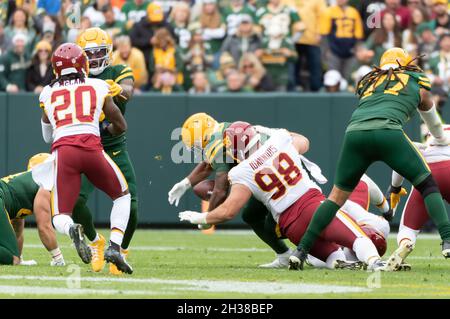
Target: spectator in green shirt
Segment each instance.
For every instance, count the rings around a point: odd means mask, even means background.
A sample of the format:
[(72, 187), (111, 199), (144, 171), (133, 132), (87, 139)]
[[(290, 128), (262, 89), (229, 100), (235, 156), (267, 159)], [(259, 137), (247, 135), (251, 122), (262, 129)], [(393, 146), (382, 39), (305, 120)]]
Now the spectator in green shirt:
[(18, 33), (12, 38), (13, 48), (0, 57), (0, 91), (5, 91), (9, 93), (15, 93), (26, 90), (26, 71), (31, 64), (31, 59), (30, 55), (26, 50), (27, 36), (21, 33)]

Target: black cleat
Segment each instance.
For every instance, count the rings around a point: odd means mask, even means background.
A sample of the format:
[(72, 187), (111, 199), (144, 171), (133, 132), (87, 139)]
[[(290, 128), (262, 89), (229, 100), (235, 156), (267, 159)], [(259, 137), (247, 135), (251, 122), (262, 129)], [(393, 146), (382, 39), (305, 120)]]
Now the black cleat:
[(288, 269), (291, 270), (303, 270), (305, 261), (306, 261), (307, 257), (307, 253), (302, 248), (298, 249), (298, 247), (289, 258), (289, 264)]
[(105, 252), (104, 254), (104, 258), (106, 262), (109, 262), (113, 264), (117, 267), (117, 269), (123, 272), (128, 274), (132, 274), (133, 272), (131, 265), (129, 265), (125, 259), (120, 253), (119, 251), (114, 249), (110, 246)]
[(441, 243), (442, 251), (442, 255), (446, 258), (450, 258), (450, 242), (449, 240), (445, 240)]
[(352, 261), (336, 260), (335, 265), (335, 269), (339, 269), (356, 270), (367, 270), (367, 264), (363, 262), (359, 261)]
[(89, 246), (85, 243), (84, 233), (82, 225), (78, 224), (74, 224), (70, 227), (69, 234), (73, 242), (78, 254), (81, 259), (85, 264), (89, 264), (91, 262), (92, 256), (91, 250)]
[(389, 210), (381, 215), (389, 222), (392, 221), (392, 220), (394, 216), (394, 210), (393, 212), (392, 208), (389, 208)]

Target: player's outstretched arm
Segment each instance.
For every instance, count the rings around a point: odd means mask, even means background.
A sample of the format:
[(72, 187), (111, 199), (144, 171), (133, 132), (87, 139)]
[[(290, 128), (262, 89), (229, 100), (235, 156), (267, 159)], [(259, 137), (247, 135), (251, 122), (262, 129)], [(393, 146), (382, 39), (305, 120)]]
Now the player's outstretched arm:
[(422, 88), (420, 91), (420, 95), (421, 101), (419, 104), (418, 109), (420, 116), (427, 126), (432, 136), (435, 138), (436, 144), (442, 145), (446, 145), (450, 144), (450, 138), (444, 132), (441, 119), (438, 113), (430, 92)]
[(134, 86), (134, 82), (131, 78), (127, 78), (120, 81), (119, 84), (122, 88), (122, 91), (121, 96), (123, 96), (126, 100), (130, 100), (132, 98), (133, 94)]
[(190, 211), (179, 212), (180, 221), (188, 221), (193, 224), (199, 224), (203, 225), (208, 224), (217, 224), (222, 223), (228, 221), (232, 219), (237, 215), (240, 210), (247, 202), (250, 198), (252, 194), (249, 188), (241, 184), (234, 184), (231, 188), (230, 194), (227, 198), (224, 203), (223, 203), (215, 209), (207, 213), (201, 213)]
[(226, 200), (230, 184), (229, 183), (228, 176), (228, 172), (217, 172), (215, 177), (215, 181), (213, 190), (209, 200), (209, 211), (213, 210), (221, 204)]
[(107, 129), (111, 135), (118, 135), (124, 133), (127, 129), (127, 124), (125, 119), (120, 110), (114, 102), (111, 96), (106, 96), (105, 103), (103, 108), (106, 118), (110, 121), (111, 125), (108, 125)]
[(168, 194), (168, 200), (171, 205), (175, 204), (177, 207), (181, 198), (187, 190), (204, 180), (210, 175), (212, 171), (212, 167), (206, 161), (202, 161), (204, 162), (199, 163), (188, 176), (179, 182), (174, 185), (171, 189)]
[(16, 218), (11, 220), (11, 224), (15, 232), (19, 250), (19, 254), (22, 255), (24, 240), (24, 236), (23, 234), (25, 221), (21, 218)]
[(45, 190), (42, 188), (38, 190), (38, 191), (35, 197), (33, 205), (33, 210), (36, 220), (38, 231), (39, 236), (43, 244), (48, 251), (58, 248), (55, 231), (52, 226), (51, 217), (51, 197), (50, 192)]
[(210, 164), (206, 161), (202, 161), (201, 163), (197, 164), (190, 174), (187, 177), (192, 187), (203, 181), (210, 176), (213, 170)]

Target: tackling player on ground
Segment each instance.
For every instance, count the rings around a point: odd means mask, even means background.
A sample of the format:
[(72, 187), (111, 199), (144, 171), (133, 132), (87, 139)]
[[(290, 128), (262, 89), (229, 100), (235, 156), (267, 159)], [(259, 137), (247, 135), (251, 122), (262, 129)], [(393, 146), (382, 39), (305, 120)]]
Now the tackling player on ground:
[(127, 124), (120, 110), (115, 104), (109, 92), (110, 87), (104, 80), (87, 78), (89, 66), (86, 54), (78, 45), (67, 43), (58, 47), (52, 55), (52, 65), (57, 78), (44, 88), (39, 97), (42, 114), (42, 124), (44, 141), (52, 143), (52, 157), (33, 170), (33, 176), (39, 184), (48, 190), (52, 189), (52, 202), (53, 224), (59, 232), (70, 236), (83, 263), (91, 263), (91, 249), (86, 245), (82, 225), (74, 223), (71, 217), (73, 209), (78, 198), (81, 186), (82, 173), (98, 188), (105, 192), (112, 200), (110, 245), (104, 254), (105, 260), (116, 265), (119, 270), (131, 274), (133, 270), (120, 253), (120, 249), (130, 214), (131, 198), (125, 178), (118, 167), (104, 151), (100, 140), (99, 119), (103, 111), (111, 123), (105, 129), (112, 135), (119, 135), (125, 132)]
[[(182, 142), (190, 149), (194, 148), (203, 150), (206, 160), (199, 163), (189, 175), (181, 181), (174, 185), (169, 192), (169, 203), (178, 206), (179, 201), (185, 192), (205, 180), (215, 171), (214, 187), (208, 200), (209, 204), (208, 211), (210, 211), (222, 204), (228, 195), (229, 188), (228, 173), (235, 164), (233, 160), (227, 159), (226, 152), (223, 142), (223, 131), (229, 127), (230, 123), (226, 122), (219, 123), (210, 116), (205, 113), (197, 113), (187, 118), (182, 127)], [(264, 205), (252, 197), (245, 206), (242, 211), (242, 218), (251, 227), (258, 237), (273, 249), (277, 255), (276, 259), (271, 263), (260, 265), (260, 267), (267, 268), (286, 268), (291, 251), (282, 239), (278, 238), (276, 231), (276, 225), (270, 213)]]
[[(428, 213), (435, 223), (442, 239), (442, 253), (445, 258), (450, 258), (450, 224), (441, 194), (427, 164), (423, 159), (420, 153), (403, 131), (402, 127), (417, 110), (435, 138), (437, 144), (446, 145), (450, 143), (449, 137), (444, 133), (441, 122), (429, 92), (431, 86), (429, 80), (407, 52), (400, 48), (394, 48), (386, 51), (381, 58), (380, 67), (376, 67), (358, 83), (357, 92), (359, 99), (359, 106), (353, 114), (347, 128), (340, 156), (337, 165), (334, 186), (328, 198), (319, 207), (295, 252), (290, 258), (290, 269), (301, 269), (308, 253), (321, 233), (333, 219), (340, 207), (344, 204), (364, 173), (373, 162), (382, 161), (409, 180), (423, 196)], [(405, 246), (404, 249), (409, 250), (413, 247)]]
[[(235, 217), (248, 200), (253, 196), (268, 207), (279, 226), (280, 232), (292, 242), (297, 244), (310, 221), (315, 210), (324, 198), (319, 187), (309, 177), (307, 173), (303, 168), (299, 155), (305, 153), (309, 147), (309, 142), (304, 136), (290, 133), (285, 130), (278, 130), (262, 146), (260, 136), (250, 124), (243, 122), (234, 122), (225, 132), (225, 145), (229, 148), (231, 155), (239, 164), (229, 171), (231, 187), (229, 196), (219, 207), (205, 214), (189, 211), (179, 213), (180, 220), (185, 220), (195, 224), (216, 224), (230, 220)], [(320, 239), (311, 251), (311, 255), (324, 261), (336, 250), (336, 245), (344, 246), (354, 251), (359, 259), (365, 262), (371, 270), (384, 270), (384, 264), (381, 260), (376, 247), (361, 228), (352, 218), (343, 212), (339, 212), (337, 216), (322, 234)]]
[(24, 218), (34, 213), (40, 239), (53, 258), (50, 263), (51, 266), (64, 266), (65, 264), (63, 256), (58, 246), (55, 233), (51, 221), (50, 192), (40, 188), (33, 179), (31, 169), (45, 160), (50, 154), (41, 153), (34, 156), (29, 160), (28, 167), (28, 171), (10, 175), (0, 179), (0, 264), (22, 264), (29, 265), (36, 264), (29, 261), (23, 261), (22, 256), (22, 252), (24, 241), (23, 231), (24, 227)]
[[(125, 65), (111, 65), (112, 55), (112, 41), (108, 34), (100, 28), (89, 28), (81, 33), (77, 39), (77, 43), (86, 53), (89, 60), (89, 77), (105, 80), (110, 86), (111, 94), (115, 103), (124, 116), (127, 105), (133, 94), (134, 78), (131, 68)], [(128, 184), (131, 200), (130, 216), (121, 247), (121, 253), (125, 259), (129, 252), (128, 248), (137, 226), (138, 206), (137, 188), (135, 171), (127, 149), (125, 132), (113, 137), (107, 130), (101, 129), (102, 144), (106, 152), (121, 170)], [(88, 197), (94, 189), (93, 185), (83, 176), (81, 192), (73, 213), (73, 219), (83, 225), (86, 236), (92, 242), (90, 246), (93, 254), (91, 264), (93, 271), (97, 272), (103, 270), (105, 263), (103, 255), (106, 242), (103, 236), (97, 233), (93, 224), (92, 215), (87, 206)], [(102, 115), (100, 119), (102, 128), (107, 126), (110, 120)], [(109, 269), (110, 273), (117, 275), (121, 273), (112, 263)]]

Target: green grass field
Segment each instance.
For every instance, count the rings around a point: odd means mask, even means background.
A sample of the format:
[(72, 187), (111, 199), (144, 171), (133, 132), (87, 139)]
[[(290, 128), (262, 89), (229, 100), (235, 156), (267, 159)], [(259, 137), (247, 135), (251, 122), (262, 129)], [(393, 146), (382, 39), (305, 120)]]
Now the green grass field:
[[(440, 256), (439, 240), (436, 236), (422, 235), (415, 250), (408, 260), (414, 268), (409, 272), (385, 273), (373, 273), (361, 271), (313, 269), (309, 267), (302, 272), (258, 269), (256, 265), (271, 261), (275, 255), (252, 233), (244, 231), (217, 231), (211, 235), (205, 235), (198, 231), (171, 231), (141, 230), (137, 231), (129, 259), (135, 270), (133, 275), (112, 276), (108, 274), (106, 266), (102, 273), (93, 273), (88, 266), (82, 263), (68, 239), (61, 236), (57, 236), (68, 266), (55, 269), (49, 266), (50, 257), (39, 241), (36, 230), (26, 229), (24, 254), (25, 260), (34, 259), (39, 263), (35, 266), (0, 266), (0, 297), (5, 298), (207, 298), (450, 298), (450, 260), (446, 260)], [(389, 243), (388, 254), (394, 249), (396, 243), (392, 237)], [(106, 236), (109, 231), (101, 231)]]

